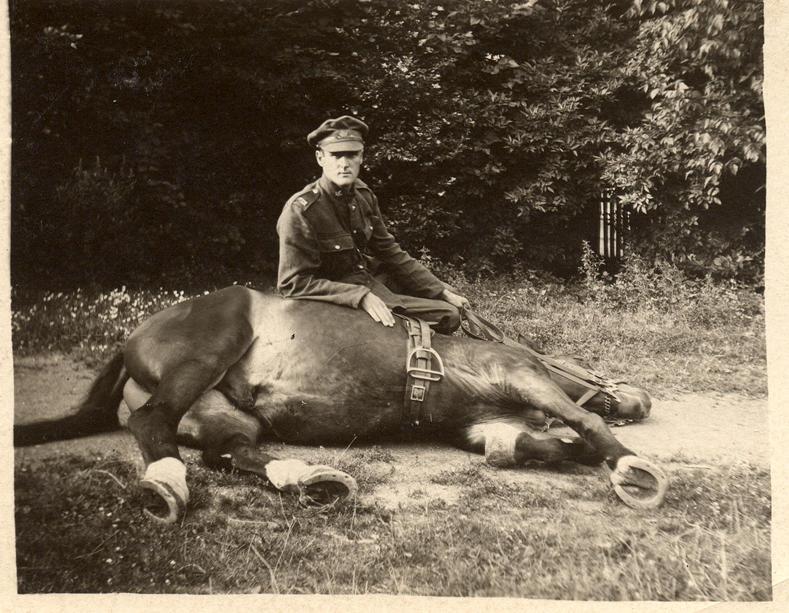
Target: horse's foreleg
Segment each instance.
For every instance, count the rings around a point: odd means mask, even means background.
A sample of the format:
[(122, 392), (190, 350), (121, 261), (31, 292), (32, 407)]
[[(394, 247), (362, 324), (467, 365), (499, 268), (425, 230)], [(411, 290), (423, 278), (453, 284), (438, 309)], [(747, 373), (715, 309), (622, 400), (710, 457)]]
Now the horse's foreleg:
[(610, 479), (618, 496), (630, 506), (645, 508), (657, 507), (662, 501), (667, 487), (667, 477), (657, 466), (636, 456), (616, 439), (602, 418), (579, 407), (544, 373), (536, 369), (520, 370), (507, 381), (509, 388), (519, 401), (560, 419), (568, 426), (574, 430), (601, 455), (612, 472)]
[(508, 382), (518, 401), (522, 402), (533, 408), (541, 410), (548, 415), (562, 420), (565, 424), (576, 432), (599, 453), (610, 467), (614, 468), (618, 460), (622, 457), (635, 454), (615, 438), (602, 417), (578, 407), (547, 375), (536, 371), (525, 374), (519, 373)]
[(541, 437), (532, 435), (520, 424), (501, 422), (486, 422), (467, 427), (462, 434), (459, 446), (485, 455), (486, 462), (494, 466), (503, 467), (522, 464), (530, 460), (552, 463), (570, 461), (588, 465), (598, 465), (605, 459), (596, 449), (582, 438), (562, 439), (547, 435)]

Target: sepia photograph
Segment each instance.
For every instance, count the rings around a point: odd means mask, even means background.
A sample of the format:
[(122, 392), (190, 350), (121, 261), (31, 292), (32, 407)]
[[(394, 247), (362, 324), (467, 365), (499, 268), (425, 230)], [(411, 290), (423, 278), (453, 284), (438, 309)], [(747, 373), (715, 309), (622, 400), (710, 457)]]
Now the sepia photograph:
[(775, 598), (771, 444), (765, 316), (767, 153), (764, 2), (753, 0), (9, 0), (10, 123), (10, 408), (13, 404), (12, 544), (17, 595), (114, 594), (405, 596), (464, 598), (481, 606), (501, 597), (550, 601), (765, 602)]

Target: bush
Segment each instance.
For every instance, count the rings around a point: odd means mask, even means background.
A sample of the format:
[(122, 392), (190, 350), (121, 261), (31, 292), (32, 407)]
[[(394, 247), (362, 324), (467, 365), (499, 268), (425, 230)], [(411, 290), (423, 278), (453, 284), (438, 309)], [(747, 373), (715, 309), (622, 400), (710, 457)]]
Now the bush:
[(14, 350), (17, 355), (44, 351), (75, 352), (77, 356), (87, 358), (91, 363), (103, 361), (120, 348), (132, 330), (148, 316), (170, 305), (188, 298), (184, 292), (179, 290), (129, 291), (125, 286), (111, 291), (92, 291), (79, 288), (70, 292), (43, 292), (39, 294), (12, 292), (12, 337)]
[[(86, 0), (15, 2), (11, 8), (13, 91), (13, 268), (16, 278), (70, 278), (74, 286), (92, 279), (115, 285), (161, 274), (217, 268), (273, 271), (277, 256), (274, 223), (285, 200), (318, 174), (304, 136), (326, 117), (354, 113), (371, 124), (365, 177), (377, 192), (396, 235), (416, 254), (426, 247), (434, 257), (476, 272), (504, 271), (521, 262), (565, 274), (576, 269), (582, 242), (594, 232), (594, 205), (603, 188), (616, 187), (623, 201), (648, 214), (649, 222), (637, 236), (649, 257), (677, 256), (674, 263), (740, 276), (759, 274), (763, 241), (763, 192), (757, 192), (764, 161), (763, 114), (761, 110), (761, 3), (717, 0), (635, 3), (642, 9), (629, 11), (630, 2), (437, 0), (415, 2), (338, 0), (200, 3), (175, 0), (166, 5)], [(746, 233), (724, 225), (714, 211), (724, 210)], [(725, 175), (737, 172), (737, 183), (727, 184)], [(82, 160), (101, 160), (94, 168)]]
[(627, 14), (639, 24), (637, 34), (627, 49), (622, 74), (628, 90), (640, 93), (644, 111), (619, 133), (619, 141), (604, 154), (602, 179), (616, 188), (623, 203), (650, 215), (652, 222), (639, 237), (641, 250), (672, 260), (692, 270), (715, 273), (721, 276), (757, 279), (763, 267), (764, 217), (765, 130), (763, 100), (763, 3), (757, 0), (730, 2), (726, 0), (636, 0)]
[(600, 308), (633, 312), (637, 310), (652, 310), (671, 313), (675, 316), (685, 318), (689, 324), (710, 327), (718, 325), (736, 325), (763, 314), (761, 298), (749, 287), (732, 280), (717, 282), (710, 276), (702, 278), (692, 278), (675, 266), (665, 261), (649, 262), (637, 254), (630, 254), (625, 257), (620, 271), (613, 277), (603, 270), (603, 260), (585, 244), (580, 272), (583, 276), (586, 299)]

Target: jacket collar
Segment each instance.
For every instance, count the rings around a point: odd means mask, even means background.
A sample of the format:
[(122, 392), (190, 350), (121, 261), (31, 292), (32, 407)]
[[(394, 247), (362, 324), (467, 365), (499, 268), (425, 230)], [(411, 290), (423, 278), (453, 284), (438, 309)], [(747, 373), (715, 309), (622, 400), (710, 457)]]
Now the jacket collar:
[(326, 177), (323, 174), (318, 181), (318, 184), (323, 191), (332, 196), (338, 198), (348, 197), (354, 195), (358, 180), (356, 181), (350, 186), (346, 188), (341, 188), (335, 184)]

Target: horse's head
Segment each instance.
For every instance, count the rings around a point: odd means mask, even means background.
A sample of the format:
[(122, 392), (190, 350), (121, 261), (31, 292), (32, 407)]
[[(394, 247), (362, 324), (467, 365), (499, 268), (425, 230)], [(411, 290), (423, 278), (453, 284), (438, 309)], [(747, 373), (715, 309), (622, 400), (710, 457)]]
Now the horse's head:
[(576, 356), (565, 355), (549, 356), (543, 355), (536, 359), (542, 360), (552, 378), (572, 400), (579, 401), (583, 408), (611, 420), (642, 420), (649, 416), (651, 409), (651, 399), (647, 392), (640, 388), (627, 383), (608, 379), (597, 374), (587, 362)]
[(599, 414), (608, 419), (617, 420), (622, 419), (639, 421), (649, 417), (652, 403), (649, 394), (642, 389), (626, 383), (617, 383), (614, 397), (606, 392), (598, 392), (584, 404), (584, 408), (592, 412)]

